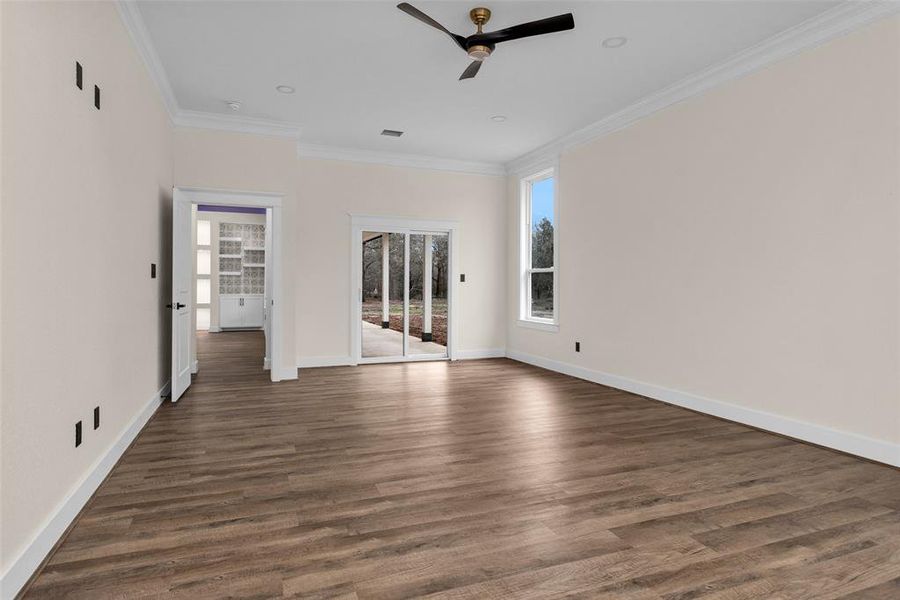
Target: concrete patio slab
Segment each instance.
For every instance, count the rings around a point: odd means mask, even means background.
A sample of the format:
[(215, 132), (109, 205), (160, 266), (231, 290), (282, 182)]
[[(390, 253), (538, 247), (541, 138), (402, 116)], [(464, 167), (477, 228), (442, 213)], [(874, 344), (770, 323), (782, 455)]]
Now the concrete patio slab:
[[(399, 357), (403, 355), (402, 333), (390, 329), (386, 329), (366, 321), (362, 321), (362, 357)], [(433, 342), (423, 342), (420, 338), (409, 335), (409, 355), (425, 355), (429, 354), (446, 356), (447, 348), (443, 345)]]

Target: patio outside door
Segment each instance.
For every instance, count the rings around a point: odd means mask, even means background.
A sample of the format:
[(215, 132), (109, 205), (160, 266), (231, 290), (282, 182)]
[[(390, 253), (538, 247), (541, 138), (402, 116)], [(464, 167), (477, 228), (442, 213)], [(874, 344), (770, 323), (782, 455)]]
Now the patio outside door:
[(445, 232), (392, 232), (364, 231), (362, 235), (361, 299), (361, 362), (384, 362), (410, 360), (433, 360), (448, 358), (449, 290), (449, 235)]

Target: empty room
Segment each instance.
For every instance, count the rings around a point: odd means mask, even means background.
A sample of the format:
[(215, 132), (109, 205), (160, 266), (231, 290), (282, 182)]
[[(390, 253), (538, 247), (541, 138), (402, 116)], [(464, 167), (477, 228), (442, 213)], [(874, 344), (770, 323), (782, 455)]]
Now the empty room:
[(216, 0), (0, 0), (0, 600), (173, 598), (734, 600), (741, 599), (900, 599), (900, 0), (802, 0), (388, 1)]

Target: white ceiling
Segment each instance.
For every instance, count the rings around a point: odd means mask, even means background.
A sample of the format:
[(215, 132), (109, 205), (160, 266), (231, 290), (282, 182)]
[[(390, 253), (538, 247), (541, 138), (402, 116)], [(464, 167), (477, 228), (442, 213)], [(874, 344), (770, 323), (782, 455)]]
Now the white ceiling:
[[(469, 61), (448, 37), (396, 9), (394, 1), (331, 2), (208, 1), (139, 2), (139, 11), (180, 109), (234, 116), (223, 101), (236, 99), (243, 104), (239, 115), (296, 124), (302, 128), (301, 141), (313, 144), (497, 163), (504, 163), (619, 110), (648, 95), (838, 5), (836, 1), (758, 0), (735, 1), (551, 2), (486, 1), (494, 13), (487, 31), (566, 12), (575, 14), (575, 30), (500, 44), (474, 80), (456, 80)], [(466, 13), (480, 1), (456, 2), (410, 2), (458, 34), (467, 35), (475, 31)], [(620, 49), (602, 48), (602, 39), (625, 35), (630, 41)], [(379, 136), (383, 128), (405, 131), (401, 139)], [(296, 87), (296, 93), (288, 96), (274, 91), (279, 83)], [(491, 115), (506, 115), (506, 123), (491, 122)]]

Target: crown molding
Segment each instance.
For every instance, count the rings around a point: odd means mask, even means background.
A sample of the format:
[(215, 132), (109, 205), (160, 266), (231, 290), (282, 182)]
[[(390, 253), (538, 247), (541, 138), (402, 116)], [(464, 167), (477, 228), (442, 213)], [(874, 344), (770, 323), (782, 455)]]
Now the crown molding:
[[(298, 143), (298, 157), (326, 159), (492, 175), (527, 172), (555, 160), (565, 151), (627, 127), (653, 114), (725, 83), (747, 75), (769, 65), (853, 31), (877, 20), (900, 12), (900, 0), (848, 0), (842, 4), (778, 34), (723, 61), (691, 75), (663, 89), (646, 96), (631, 105), (581, 129), (556, 139), (503, 165), (417, 155), (333, 147), (314, 144)], [(116, 0), (117, 11), (159, 91), (172, 123), (178, 127), (200, 128), (261, 135), (298, 138), (302, 127), (294, 123), (235, 115), (183, 110), (179, 107), (164, 69), (147, 30), (135, 0)]]
[(170, 83), (135, 0), (116, 0), (115, 4), (121, 19), (159, 92), (171, 122), (174, 126), (220, 130), (234, 132), (297, 138), (300, 134), (301, 129), (299, 125), (293, 123), (236, 115), (183, 110), (179, 105)]
[(506, 171), (502, 164), (433, 157), (429, 156), (337, 147), (299, 142), (297, 148), (298, 158), (307, 158), (346, 161), (412, 168), (416, 168), (490, 175), (505, 175)]
[(171, 121), (179, 111), (178, 104), (161, 61), (156, 51), (135, 0), (117, 0), (115, 4), (121, 19), (159, 92)]
[(522, 174), (556, 159), (565, 151), (622, 129), (657, 112), (730, 81), (740, 78), (771, 64), (851, 32), (877, 20), (900, 12), (900, 2), (893, 0), (853, 1), (843, 3), (778, 34), (727, 59), (693, 74), (667, 87), (646, 96), (629, 106), (579, 130), (561, 137), (507, 163), (507, 172)]
[(179, 110), (172, 119), (174, 124), (178, 127), (209, 129), (233, 132), (272, 136), (298, 138), (302, 132), (299, 125), (287, 122), (253, 117), (184, 110)]

